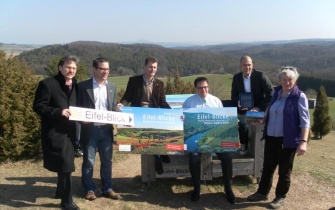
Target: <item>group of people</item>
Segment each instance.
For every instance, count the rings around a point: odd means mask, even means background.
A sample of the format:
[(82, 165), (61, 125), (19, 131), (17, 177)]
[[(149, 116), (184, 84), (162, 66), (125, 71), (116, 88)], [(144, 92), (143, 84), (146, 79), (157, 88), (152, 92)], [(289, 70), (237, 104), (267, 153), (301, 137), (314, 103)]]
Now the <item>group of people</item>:
[[(166, 101), (163, 82), (155, 77), (158, 66), (158, 60), (153, 57), (146, 58), (144, 64), (144, 73), (138, 76), (130, 77), (124, 95), (118, 104), (117, 99), (117, 92), (115, 84), (107, 81), (110, 72), (109, 61), (101, 57), (94, 60), (92, 68), (93, 78), (77, 84), (74, 77), (76, 73), (79, 60), (76, 56), (64, 56), (58, 63), (58, 74), (40, 82), (36, 91), (33, 108), (41, 117), (43, 160), (43, 166), (50, 171), (57, 173), (57, 185), (55, 198), (61, 198), (61, 205), (64, 209), (75, 210), (81, 209), (73, 202), (71, 173), (75, 171), (74, 163), (76, 139), (76, 122), (68, 119), (71, 115), (70, 106), (74, 106), (109, 111), (119, 111), (123, 105), (150, 108), (171, 108)], [(297, 88), (296, 82), (299, 76), (296, 68), (288, 66), (280, 70), (278, 74), (280, 86), (273, 88), (271, 82), (264, 73), (253, 69), (253, 63), (250, 56), (243, 56), (240, 61), (240, 72), (234, 75), (231, 93), (231, 100), (235, 102), (238, 110), (238, 128), (241, 145), (239, 154), (246, 155), (248, 147), (248, 127), (245, 114), (248, 109), (239, 106), (239, 97), (241, 93), (251, 92), (254, 100), (254, 106), (251, 111), (266, 111), (264, 134), (265, 145), (262, 175), (257, 192), (247, 197), (248, 201), (258, 201), (267, 200), (272, 184), (273, 175), (277, 166), (279, 166), (279, 177), (276, 189), (276, 197), (270, 204), (270, 208), (278, 208), (282, 206), (290, 186), (290, 180), (295, 154), (302, 155), (307, 151), (307, 138), (310, 125), (307, 99), (305, 94)], [(96, 152), (100, 154), (101, 167), (100, 171), (102, 196), (112, 199), (119, 199), (120, 195), (112, 189), (112, 161), (114, 136), (113, 131), (113, 126), (109, 124), (86, 122), (81, 122), (80, 142), (83, 150), (82, 177), (82, 186), (87, 200), (96, 200), (95, 185), (92, 179)], [(195, 94), (187, 99), (183, 104), (183, 108), (223, 108), (221, 100), (209, 93), (209, 83), (206, 77), (198, 77), (194, 82)], [(237, 201), (231, 186), (233, 173), (232, 157), (230, 152), (217, 153), (222, 167), (224, 189), (228, 202), (233, 204)], [(198, 201), (200, 197), (200, 167), (201, 153), (189, 153), (189, 165), (194, 189), (191, 195), (191, 201)], [(164, 171), (162, 163), (170, 163), (170, 158), (165, 155), (155, 155), (155, 171), (161, 175)]]

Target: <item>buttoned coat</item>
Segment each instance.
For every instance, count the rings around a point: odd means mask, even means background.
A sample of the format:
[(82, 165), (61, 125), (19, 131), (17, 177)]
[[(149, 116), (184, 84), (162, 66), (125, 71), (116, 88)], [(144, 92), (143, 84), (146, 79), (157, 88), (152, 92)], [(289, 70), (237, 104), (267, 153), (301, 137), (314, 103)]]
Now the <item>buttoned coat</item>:
[[(253, 69), (250, 77), (250, 81), (251, 91), (253, 95), (254, 105), (254, 107), (258, 107), (261, 111), (265, 111), (268, 105), (271, 100), (273, 91), (272, 84), (268, 78), (263, 72)], [(244, 87), (243, 72), (238, 72), (240, 73), (235, 74), (233, 78), (231, 92), (231, 99), (237, 104), (239, 100), (239, 95), (240, 93), (244, 93), (246, 92)], [(244, 110), (244, 112), (240, 110), (239, 109), (239, 114), (242, 114), (246, 112)]]
[[(93, 78), (90, 79), (79, 83), (78, 82), (77, 104), (79, 107), (95, 109), (95, 104), (93, 88)], [(111, 111), (117, 111), (117, 90), (116, 85), (110, 82), (109, 81), (106, 85), (107, 90), (108, 110)], [(82, 123), (81, 126), (81, 130), (80, 141), (82, 145), (86, 145), (88, 142), (90, 138), (91, 132), (92, 127), (93, 129), (93, 123), (90, 123), (86, 124)], [(111, 129), (113, 129), (113, 125), (111, 123), (110, 125)], [(113, 141), (113, 135), (111, 138), (112, 138)]]
[[(142, 75), (131, 77), (129, 79), (125, 93), (121, 100), (122, 105), (123, 104), (129, 104), (130, 102), (130, 106), (135, 107), (141, 107), (141, 103), (143, 91), (143, 73)], [(166, 103), (166, 98), (164, 90), (164, 83), (160, 80), (155, 78), (153, 81), (152, 92), (153, 108), (171, 108), (167, 102)]]
[(63, 75), (59, 72), (56, 76), (51, 77), (44, 80), (40, 81), (36, 91), (33, 105), (33, 109), (41, 118), (41, 133), (43, 156), (43, 166), (50, 171), (66, 173), (72, 172), (75, 170), (74, 163), (74, 143), (76, 140), (76, 129), (75, 122), (61, 115), (63, 109), (67, 109), (71, 106), (76, 106), (76, 82), (74, 78), (71, 92), (68, 96)]

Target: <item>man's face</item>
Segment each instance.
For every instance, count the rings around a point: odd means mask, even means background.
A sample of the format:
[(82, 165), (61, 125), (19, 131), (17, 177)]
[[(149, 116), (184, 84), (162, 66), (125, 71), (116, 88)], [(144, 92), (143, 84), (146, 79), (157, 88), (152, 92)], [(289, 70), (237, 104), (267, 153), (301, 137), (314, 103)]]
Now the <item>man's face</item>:
[(66, 63), (65, 62), (63, 66), (59, 66), (59, 70), (62, 74), (64, 77), (66, 81), (70, 80), (75, 76), (77, 69), (77, 64), (75, 62), (71, 61), (70, 61)]
[(241, 61), (240, 65), (240, 69), (243, 73), (243, 75), (247, 77), (248, 76), (249, 76), (252, 71), (253, 67), (253, 64), (251, 58), (245, 58)]
[(158, 66), (157, 62), (153, 63), (152, 62), (148, 62), (148, 64), (144, 66), (144, 73), (146, 78), (150, 78), (155, 76), (157, 69), (157, 64)]
[(196, 87), (195, 88), (196, 93), (202, 98), (205, 98), (207, 96), (209, 88), (208, 87), (208, 83), (205, 81), (201, 81), (203, 82), (198, 82)]
[(93, 68), (93, 70), (94, 76), (97, 82), (102, 82), (106, 81), (109, 75), (109, 71), (110, 71), (109, 67), (109, 63), (107, 62), (99, 62), (97, 68)]

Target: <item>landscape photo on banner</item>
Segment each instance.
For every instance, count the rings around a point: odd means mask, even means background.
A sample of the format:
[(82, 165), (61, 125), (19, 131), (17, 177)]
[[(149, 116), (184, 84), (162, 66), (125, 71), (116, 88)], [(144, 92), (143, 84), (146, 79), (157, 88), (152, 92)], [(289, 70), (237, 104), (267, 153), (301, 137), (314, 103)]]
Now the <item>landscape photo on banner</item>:
[(128, 152), (137, 154), (176, 155), (180, 155), (184, 154), (184, 147), (183, 124), (182, 117), (183, 113), (182, 109), (173, 109), (151, 108), (133, 107), (123, 106), (121, 110), (122, 113), (129, 113), (133, 114), (134, 118), (133, 126), (124, 126), (120, 125), (118, 126), (117, 145), (120, 152)]
[(187, 147), (187, 152), (199, 152), (204, 153), (209, 152), (214, 153), (212, 152), (218, 153), (228, 151), (235, 151), (239, 148), (238, 129), (238, 125), (237, 112), (236, 108), (191, 108), (187, 109), (184, 109), (184, 140)]

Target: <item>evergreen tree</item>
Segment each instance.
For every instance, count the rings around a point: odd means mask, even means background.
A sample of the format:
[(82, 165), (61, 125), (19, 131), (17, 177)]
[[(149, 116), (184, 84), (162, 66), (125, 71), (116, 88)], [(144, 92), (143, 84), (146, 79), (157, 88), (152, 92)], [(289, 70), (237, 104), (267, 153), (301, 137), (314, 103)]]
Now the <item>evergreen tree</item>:
[(23, 62), (14, 57), (6, 58), (6, 54), (2, 51), (0, 51), (0, 114), (0, 162), (7, 159), (34, 158), (39, 157), (41, 153), (40, 132), (40, 121), (38, 116), (33, 112), (32, 107), (35, 91), (39, 80), (38, 76), (34, 76), (33, 71)]
[(165, 89), (165, 93), (168, 94), (189, 94), (194, 92), (193, 86), (191, 82), (189, 82), (185, 83), (181, 78), (178, 70), (177, 69), (174, 73), (174, 80), (175, 81), (171, 82), (171, 77), (169, 76), (168, 75)]
[(314, 124), (312, 127), (312, 131), (315, 137), (318, 138), (322, 139), (322, 137), (328, 134), (331, 130), (332, 125), (331, 118), (329, 114), (329, 104), (326, 92), (324, 87), (322, 86), (321, 86), (317, 95), (315, 110), (313, 114)]
[(167, 94), (171, 94), (175, 93), (174, 86), (171, 81), (171, 77), (170, 74), (167, 78), (165, 89), (165, 93)]

